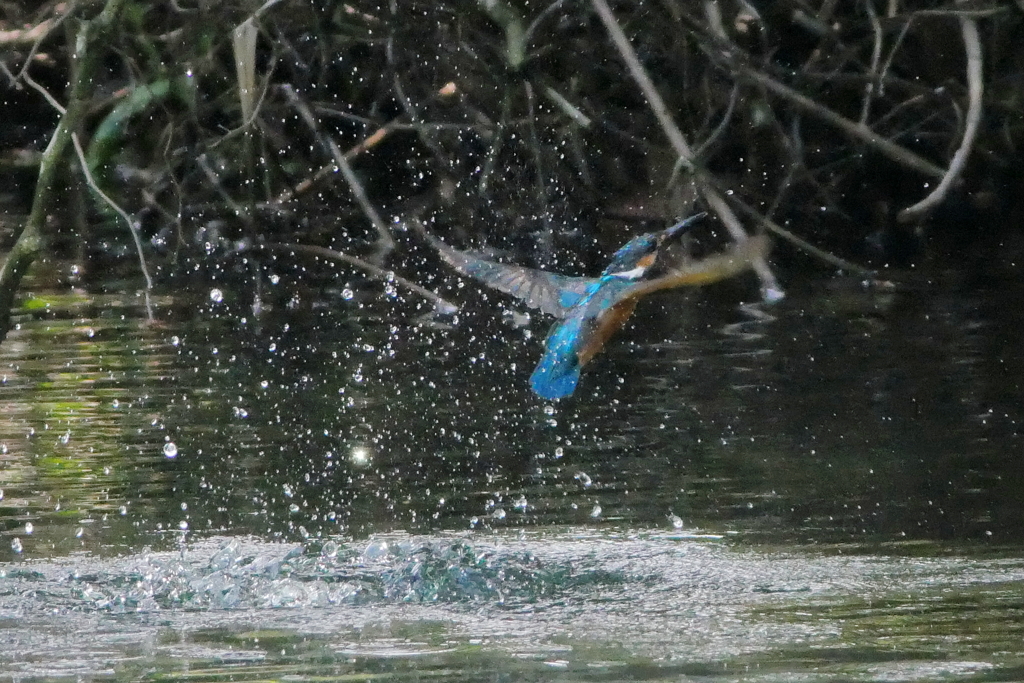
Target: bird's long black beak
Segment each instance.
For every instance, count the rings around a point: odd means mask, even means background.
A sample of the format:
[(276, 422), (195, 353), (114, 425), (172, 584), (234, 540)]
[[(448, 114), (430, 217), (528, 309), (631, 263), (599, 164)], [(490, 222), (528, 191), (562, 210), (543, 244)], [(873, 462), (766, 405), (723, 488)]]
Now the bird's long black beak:
[(696, 225), (707, 216), (707, 212), (701, 212), (686, 218), (663, 231), (661, 239), (662, 243), (680, 237)]

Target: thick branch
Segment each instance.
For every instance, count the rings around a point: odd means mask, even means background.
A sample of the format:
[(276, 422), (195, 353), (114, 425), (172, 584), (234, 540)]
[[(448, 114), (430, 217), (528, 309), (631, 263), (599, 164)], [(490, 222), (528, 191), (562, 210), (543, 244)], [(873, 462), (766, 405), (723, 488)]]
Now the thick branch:
[(767, 90), (785, 99), (796, 107), (834, 126), (850, 137), (866, 144), (881, 154), (902, 165), (929, 176), (940, 177), (945, 173), (942, 168), (876, 133), (868, 127), (846, 118), (786, 85), (751, 67), (739, 66), (739, 75), (743, 78), (758, 84)]
[(969, 107), (962, 141), (941, 181), (931, 193), (919, 202), (902, 210), (898, 215), (898, 221), (908, 222), (922, 215), (941, 203), (956, 180), (962, 172), (972, 148), (982, 118), (983, 78), (982, 50), (976, 22), (973, 18), (961, 16), (960, 20), (967, 61), (967, 76), (969, 95)]
[(0, 340), (4, 337), (9, 329), (11, 309), (22, 278), (44, 247), (46, 240), (43, 230), (47, 211), (52, 201), (57, 171), (71, 142), (72, 133), (84, 117), (88, 97), (93, 87), (100, 56), (93, 48), (93, 44), (98, 42), (97, 37), (113, 24), (125, 0), (109, 0), (103, 10), (95, 19), (82, 22), (73, 50), (76, 59), (75, 74), (67, 107), (42, 157), (31, 212), (22, 231), (0, 270)]
[[(692, 20), (687, 20), (688, 25), (699, 38), (699, 42), (711, 58), (721, 63), (738, 78), (758, 85), (789, 102), (793, 106), (835, 127), (850, 138), (862, 142), (893, 161), (926, 175), (938, 178), (944, 176), (945, 170), (924, 158), (874, 132), (871, 128), (843, 116), (756, 68), (749, 65), (747, 57), (740, 48), (716, 35), (707, 28)], [(605, 0), (593, 0), (595, 5)]]
[[(696, 156), (670, 114), (667, 106), (640, 61), (605, 0), (591, 0), (593, 5), (631, 74), (645, 96), (662, 129), (680, 160), (694, 174), (700, 192), (711, 209), (720, 219), (734, 240), (741, 242), (749, 237), (735, 213), (706, 177), (706, 172), (698, 166)], [(762, 292), (766, 299), (777, 300), (783, 296), (782, 291), (764, 258), (758, 258), (753, 263), (753, 268), (761, 280)]]

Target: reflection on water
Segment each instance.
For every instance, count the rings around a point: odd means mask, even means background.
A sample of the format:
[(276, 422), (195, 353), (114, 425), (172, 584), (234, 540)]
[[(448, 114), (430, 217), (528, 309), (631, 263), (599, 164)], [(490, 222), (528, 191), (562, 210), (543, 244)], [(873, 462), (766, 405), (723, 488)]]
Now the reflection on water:
[[(741, 287), (662, 296), (639, 307), (636, 326), (593, 362), (573, 399), (548, 405), (527, 390), (546, 321), (495, 314), (494, 301), (444, 320), (398, 300), (375, 301), (347, 292), (324, 302), (293, 295), (282, 280), (263, 296), (270, 309), (255, 316), (245, 292), (228, 288), (159, 301), (161, 324), (141, 323), (137, 301), (56, 296), (33, 299), (0, 351), (4, 411), (0, 412), (0, 635), (25, 655), (0, 661), (9, 668), (32, 659), (50, 676), (71, 662), (47, 644), (74, 631), (109, 633), (102, 648), (121, 666), (136, 653), (161, 670), (207, 666), (211, 680), (239, 662), (266, 676), (443, 673), (512, 669), (529, 674), (614, 677), (722, 675), (727, 666), (754, 667), (767, 677), (792, 668), (867, 678), (964, 677), (1020, 665), (1009, 642), (1022, 604), (1020, 565), (1005, 559), (1024, 543), (1024, 467), (1017, 456), (1021, 416), (1021, 283), (968, 293), (935, 284), (873, 294), (844, 281), (827, 290), (795, 291), (777, 307), (735, 306)], [(109, 665), (84, 639), (72, 655), (91, 676)], [(379, 540), (396, 531), (419, 534), (395, 545)], [(883, 558), (896, 552), (922, 555), (920, 560)], [(70, 626), (54, 620), (52, 612), (75, 615)], [(948, 652), (936, 644), (947, 636), (960, 645)], [(967, 637), (967, 613), (981, 636)]]

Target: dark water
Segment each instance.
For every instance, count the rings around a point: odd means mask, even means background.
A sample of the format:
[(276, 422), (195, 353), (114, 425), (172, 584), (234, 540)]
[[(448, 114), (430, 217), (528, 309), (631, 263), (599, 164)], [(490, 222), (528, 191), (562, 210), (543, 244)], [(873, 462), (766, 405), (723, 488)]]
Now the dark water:
[(453, 319), (354, 279), (314, 292), (300, 291), (284, 270), (268, 278), (256, 313), (250, 286), (177, 294), (157, 300), (159, 324), (144, 323), (138, 298), (40, 292), (26, 301), (18, 327), (0, 348), (3, 406), (0, 422), (0, 668), (4, 680), (183, 679), (690, 680), (1014, 680), (1024, 676), (1024, 467), (1021, 460), (1023, 283), (1014, 278), (967, 284), (954, 273), (920, 276), (882, 293), (845, 279), (794, 287), (779, 305), (737, 304), (755, 293), (736, 283), (696, 293), (667, 295), (640, 306), (634, 325), (591, 365), (576, 396), (554, 406), (532, 396), (526, 385), (547, 321), (529, 321), (468, 285), (450, 295), (468, 305)]

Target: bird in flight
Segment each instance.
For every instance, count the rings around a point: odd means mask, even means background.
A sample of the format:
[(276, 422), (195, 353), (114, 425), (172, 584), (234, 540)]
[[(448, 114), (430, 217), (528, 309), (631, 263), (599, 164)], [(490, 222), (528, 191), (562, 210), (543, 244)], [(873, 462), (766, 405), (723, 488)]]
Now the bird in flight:
[(668, 228), (634, 237), (616, 252), (599, 277), (572, 277), (546, 271), (490, 261), (453, 248), (427, 233), (423, 233), (445, 261), (459, 272), (477, 279), (494, 289), (514, 296), (527, 305), (557, 318), (546, 339), (544, 352), (531, 377), (531, 387), (538, 396), (552, 400), (572, 395), (578, 385), (582, 368), (626, 322), (642, 297), (661, 290), (686, 286), (702, 286), (737, 275), (750, 267), (753, 262), (768, 255), (769, 241), (764, 235), (752, 236), (722, 252), (696, 261), (674, 248), (679, 237), (705, 216), (702, 212)]

